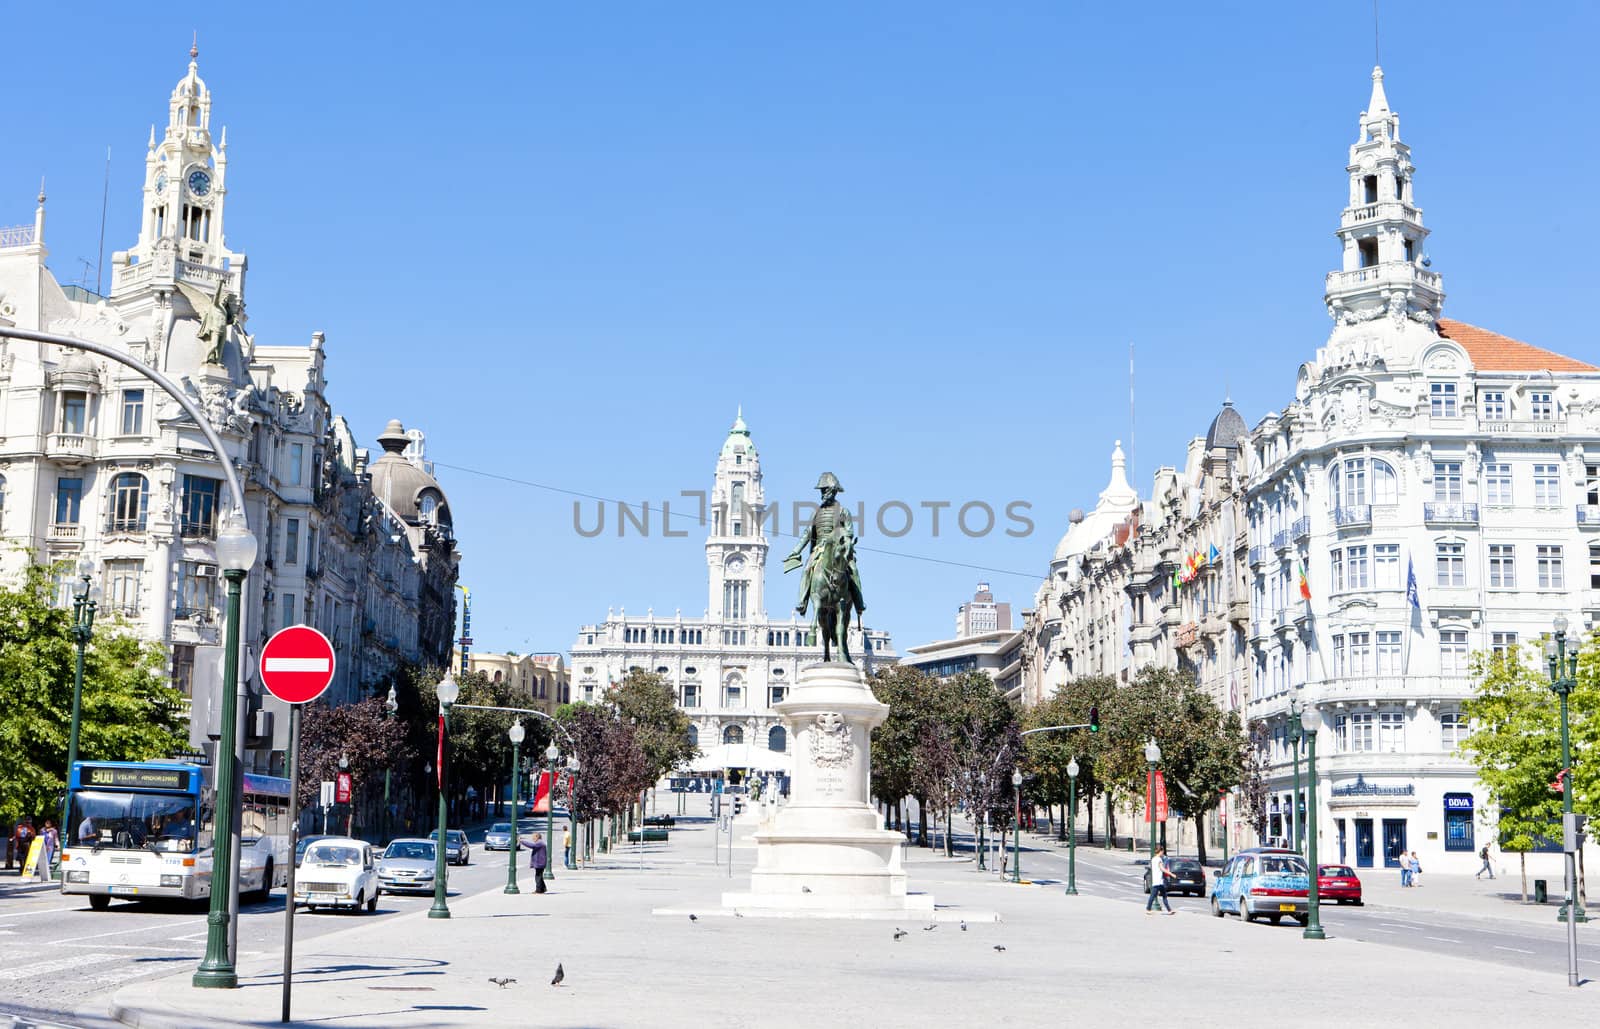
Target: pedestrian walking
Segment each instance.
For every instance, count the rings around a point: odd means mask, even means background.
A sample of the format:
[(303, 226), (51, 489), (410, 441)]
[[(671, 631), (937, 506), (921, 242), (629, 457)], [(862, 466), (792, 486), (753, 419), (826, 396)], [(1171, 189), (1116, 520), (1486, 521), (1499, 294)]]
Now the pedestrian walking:
[(1168, 915), (1176, 914), (1168, 899), (1166, 881), (1171, 875), (1167, 865), (1164, 847), (1158, 846), (1152, 855), (1149, 864), (1150, 882), (1149, 897), (1147, 901), (1146, 914), (1150, 914), (1155, 910), (1158, 900)]
[(59, 851), (59, 833), (53, 820), (47, 819), (44, 824), (42, 835), (43, 846), (39, 873), (42, 881), (50, 881), (55, 858)]
[(1419, 858), (1416, 852), (1412, 851), (1410, 856), (1411, 860), (1412, 887), (1421, 887), (1420, 878), (1422, 871)]
[(1496, 877), (1491, 862), (1488, 843), (1481, 848), (1479, 856), (1482, 862), (1481, 867), (1475, 875), (1475, 879), (1479, 879), (1486, 871), (1492, 881)]
[(536, 893), (541, 894), (546, 893), (545, 872), (548, 862), (548, 848), (542, 833), (535, 833), (530, 848), (530, 866), (535, 872)]
[(1399, 864), (1401, 884), (1402, 888), (1409, 888), (1412, 884), (1412, 877), (1411, 860), (1409, 854), (1404, 851), (1400, 851), (1398, 860)]
[(18, 863), (19, 875), (26, 876), (27, 870), (27, 858), (32, 840), (35, 834), (32, 825), (31, 818), (25, 817), (18, 821), (13, 830), (11, 838)]

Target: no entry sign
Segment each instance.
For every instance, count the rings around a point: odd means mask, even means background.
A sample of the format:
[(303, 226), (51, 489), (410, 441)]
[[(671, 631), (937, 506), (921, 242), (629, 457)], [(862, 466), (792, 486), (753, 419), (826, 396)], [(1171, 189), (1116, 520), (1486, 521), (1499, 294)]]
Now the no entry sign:
[(287, 703), (300, 704), (314, 700), (324, 692), (333, 679), (335, 668), (335, 655), (330, 641), (316, 629), (303, 625), (285, 627), (272, 636), (263, 649), (260, 662), (260, 672), (263, 684), (272, 695)]

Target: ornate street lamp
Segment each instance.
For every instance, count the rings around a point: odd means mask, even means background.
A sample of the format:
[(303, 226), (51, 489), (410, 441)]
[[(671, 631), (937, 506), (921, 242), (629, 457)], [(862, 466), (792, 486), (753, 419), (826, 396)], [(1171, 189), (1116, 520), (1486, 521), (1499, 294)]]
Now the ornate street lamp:
[(438, 822), (436, 844), (436, 856), (434, 901), (428, 913), (428, 918), (451, 918), (447, 904), (447, 871), (446, 864), (447, 824), (448, 754), (447, 745), (450, 709), (459, 697), (460, 688), (453, 675), (448, 670), (436, 689), (440, 706), (439, 745), (441, 762), (438, 771)]
[[(1554, 636), (1544, 644), (1552, 689), (1559, 699), (1561, 754), (1561, 770), (1563, 825), (1572, 818), (1573, 808), (1572, 760), (1570, 750), (1568, 698), (1575, 687), (1579, 656), (1576, 647), (1569, 655), (1566, 636), (1569, 622), (1564, 615), (1557, 615), (1553, 622)], [(1572, 923), (1587, 922), (1587, 917), (1577, 897), (1575, 855), (1571, 849), (1565, 853), (1567, 895), (1558, 914), (1558, 921), (1567, 922), (1570, 916)]]
[(1315, 705), (1305, 705), (1300, 712), (1299, 725), (1307, 747), (1308, 799), (1308, 819), (1305, 831), (1305, 840), (1309, 870), (1308, 917), (1302, 938), (1320, 940), (1326, 938), (1319, 917), (1319, 887), (1317, 810), (1318, 806), (1316, 759), (1316, 739), (1323, 718)]
[[(392, 816), (390, 794), (392, 766), (386, 764), (385, 773), (384, 788), (382, 842), (386, 845), (392, 835)], [(388, 691), (385, 703), (386, 721), (391, 720), (395, 717), (398, 709), (397, 694), (393, 685)]]
[(1147, 797), (1149, 809), (1147, 815), (1150, 825), (1150, 842), (1149, 853), (1153, 857), (1155, 853), (1157, 828), (1154, 807), (1155, 794), (1154, 777), (1162, 755), (1159, 746), (1152, 736), (1144, 748), (1144, 755), (1148, 765), (1147, 776)]
[(576, 755), (571, 755), (567, 761), (567, 769), (569, 774), (569, 805), (568, 845), (564, 850), (566, 868), (576, 869), (576, 852), (578, 836), (574, 802), (570, 792), (570, 788), (575, 782), (576, 775), (580, 769), (580, 762)]
[(556, 777), (560, 752), (553, 740), (546, 749), (545, 754), (548, 763), (550, 778), (547, 796), (547, 831), (546, 836), (547, 858), (546, 876), (551, 879), (555, 877), (553, 873), (554, 862), (548, 861), (548, 855), (553, 849), (553, 814), (555, 798)]
[[(1020, 834), (1021, 830), (1020, 811), (1020, 791), (1023, 780), (1022, 774), (1018, 768), (1012, 773), (1011, 781), (1014, 788), (1015, 811), (1014, 822), (1014, 834), (1013, 861), (1014, 867), (1013, 882), (1021, 883), (1020, 862)], [(1001, 856), (1003, 858), (1003, 850)]]
[(240, 626), (240, 600), (243, 580), (256, 559), (258, 542), (249, 530), (243, 511), (236, 508), (227, 516), (219, 530), (214, 549), (227, 584), (227, 594), (221, 718), (215, 761), (217, 797), (214, 812), (211, 889), (206, 954), (192, 981), (196, 988), (237, 988), (237, 973), (228, 946), (230, 918), (229, 902), (237, 887), (240, 855), (232, 833), (239, 800), (238, 756), (237, 751), (238, 717), (237, 697)]
[[(76, 647), (76, 660), (69, 737), (66, 781), (70, 784), (72, 767), (76, 764), (79, 743), (81, 702), (86, 648), (92, 637), (92, 628), (100, 593), (99, 588), (91, 586), (94, 563), (86, 558), (80, 562), (79, 569), (82, 587), (74, 596), (74, 618), (70, 633)], [(59, 824), (62, 841), (69, 839), (68, 806), (69, 795), (64, 790)]]
[[(347, 811), (347, 829), (346, 836), (350, 837), (353, 827), (354, 790), (353, 786), (349, 795), (350, 799), (346, 801)], [(341, 753), (338, 763), (341, 773), (347, 772), (349, 765), (349, 760), (346, 753)]]
[(520, 767), (519, 760), (521, 743), (525, 737), (525, 731), (520, 720), (516, 720), (507, 732), (512, 745), (511, 782), (512, 789), (511, 806), (512, 811), (508, 860), (508, 879), (503, 892), (507, 894), (516, 894), (520, 893), (517, 881), (517, 858), (519, 849), (518, 816)]
[(1289, 840), (1291, 849), (1303, 853), (1300, 805), (1301, 784), (1300, 775), (1300, 744), (1302, 736), (1302, 729), (1300, 721), (1302, 710), (1295, 702), (1291, 700), (1288, 731), (1293, 757), (1293, 793), (1290, 805), (1290, 825)]
[(1068, 829), (1069, 855), (1069, 880), (1065, 891), (1066, 895), (1078, 895), (1075, 886), (1075, 861), (1076, 839), (1075, 823), (1076, 803), (1076, 781), (1081, 769), (1075, 758), (1071, 758), (1066, 769), (1069, 779)]

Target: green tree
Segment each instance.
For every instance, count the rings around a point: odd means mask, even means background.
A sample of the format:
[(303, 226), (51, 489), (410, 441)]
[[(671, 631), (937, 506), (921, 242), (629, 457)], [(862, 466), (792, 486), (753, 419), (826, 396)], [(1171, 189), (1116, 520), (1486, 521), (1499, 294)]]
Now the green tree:
[[(1520, 855), (1523, 902), (1527, 901), (1526, 853), (1545, 840), (1559, 840), (1561, 833), (1561, 793), (1551, 787), (1560, 771), (1559, 702), (1532, 648), (1510, 648), (1501, 655), (1475, 655), (1472, 672), (1478, 682), (1474, 696), (1463, 703), (1462, 712), (1474, 729), (1459, 749), (1473, 762), (1489, 796), (1482, 815), (1485, 825), (1498, 833), (1500, 848)], [(1569, 699), (1569, 707), (1582, 713), (1576, 720), (1588, 733), (1597, 695), (1594, 661), (1580, 661), (1579, 685)], [(1575, 809), (1582, 790), (1575, 789)], [(1583, 796), (1586, 803), (1594, 796), (1591, 791)], [(1574, 780), (1575, 787), (1584, 782), (1582, 777)]]
[(614, 706), (620, 718), (634, 727), (638, 742), (648, 759), (652, 784), (676, 767), (694, 759), (699, 750), (690, 740), (691, 719), (677, 706), (674, 688), (659, 674), (634, 668), (621, 681), (605, 692), (605, 701)]
[(913, 771), (916, 748), (922, 737), (922, 727), (928, 714), (928, 699), (939, 681), (913, 666), (895, 665), (875, 671), (868, 683), (875, 697), (890, 708), (884, 722), (872, 731), (871, 791), (877, 799), (894, 808), (914, 792)]
[[(1088, 724), (1092, 710), (1098, 709), (1102, 728), (1100, 732), (1077, 731), (1067, 734), (1059, 741), (1079, 762), (1078, 796), (1086, 808), (1088, 841), (1093, 843), (1094, 801), (1111, 788), (1104, 767), (1109, 753), (1121, 745), (1116, 731), (1109, 719), (1114, 719), (1114, 701), (1120, 689), (1118, 682), (1111, 676), (1087, 676), (1070, 681), (1059, 688), (1053, 698), (1055, 711), (1052, 717), (1060, 717), (1062, 724)], [(1053, 734), (1041, 734), (1027, 738), (1030, 745), (1034, 741)], [(1104, 829), (1109, 836), (1114, 830), (1108, 824)]]
[[(0, 590), (0, 770), (0, 821), (8, 823), (24, 816), (54, 816), (64, 790), (76, 649), (71, 637), (72, 613), (52, 606), (55, 591), (52, 568), (31, 563), (18, 584)], [(86, 652), (80, 725), (79, 760), (149, 760), (167, 758), (188, 750), (184, 699), (165, 676), (165, 653), (159, 645), (139, 640), (125, 624), (112, 620), (98, 623)]]
[[(349, 772), (356, 795), (367, 799), (367, 805), (355, 805), (371, 811), (374, 798), (380, 803), (385, 770), (407, 769), (414, 756), (408, 749), (405, 726), (397, 719), (387, 718), (383, 698), (370, 697), (355, 703), (335, 706), (320, 702), (308, 705), (302, 715), (299, 775), (299, 809), (318, 804), (321, 781), (335, 781), (340, 770)], [(357, 828), (372, 832), (381, 825), (360, 825), (362, 819), (356, 818)], [(339, 763), (341, 756), (348, 760), (348, 768), (341, 769)]]

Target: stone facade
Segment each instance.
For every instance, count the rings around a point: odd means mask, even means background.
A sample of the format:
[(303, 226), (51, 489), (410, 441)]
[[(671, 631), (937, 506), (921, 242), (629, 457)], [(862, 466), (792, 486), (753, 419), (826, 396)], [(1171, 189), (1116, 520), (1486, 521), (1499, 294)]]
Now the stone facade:
[[(510, 683), (519, 698), (518, 705), (541, 711), (553, 717), (558, 707), (572, 700), (570, 676), (562, 654), (495, 654), (471, 652), (467, 657), (467, 671), (486, 674), (492, 681)], [(461, 668), (460, 654), (457, 650), (452, 667)]]
[[(192, 53), (187, 72), (172, 92), (165, 131), (151, 131), (144, 176), (140, 231), (133, 248), (113, 254), (109, 298), (58, 283), (46, 265), (45, 198), (41, 191), (33, 225), (0, 230), (0, 324), (79, 337), (124, 349), (180, 384), (208, 415), (244, 480), (247, 519), (261, 546), (243, 594), (243, 676), (250, 701), (241, 709), (249, 769), (279, 770), (287, 734), (286, 712), (259, 687), (253, 660), (270, 633), (288, 624), (310, 623), (331, 637), (339, 661), (330, 698), (339, 703), (364, 696), (402, 661), (447, 660), (454, 602), (447, 584), (440, 605), (429, 591), (454, 580), (457, 556), (441, 491), (430, 522), (374, 493), (366, 455), (326, 398), (326, 341), (316, 332), (305, 346), (259, 344), (246, 332), (246, 256), (226, 246), (222, 229), (227, 187), (226, 131), (212, 139), (212, 99)], [(114, 362), (51, 345), (0, 342), (0, 533), (5, 537), (0, 573), (14, 576), (29, 559), (63, 563), (59, 601), (68, 604), (81, 566), (101, 592), (100, 621), (118, 620), (169, 649), (172, 680), (190, 701), (191, 747), (209, 755), (218, 720), (224, 590), (213, 548), (218, 519), (230, 503), (219, 462), (195, 424), (156, 384)], [(421, 446), (418, 434), (402, 438), (402, 446)]]
[[(604, 622), (582, 626), (570, 653), (574, 699), (598, 701), (607, 686), (634, 668), (660, 673), (675, 688), (680, 706), (689, 714), (701, 756), (693, 770), (713, 772), (731, 769), (789, 773), (792, 742), (772, 706), (784, 699), (803, 667), (821, 659), (814, 626), (792, 614), (785, 620), (769, 620), (764, 605), (764, 575), (768, 548), (766, 512), (759, 455), (740, 412), (719, 451), (707, 522), (708, 606), (701, 617), (659, 616), (649, 609), (643, 617), (610, 610)], [(888, 633), (852, 626), (851, 652), (865, 673), (897, 660)]]

